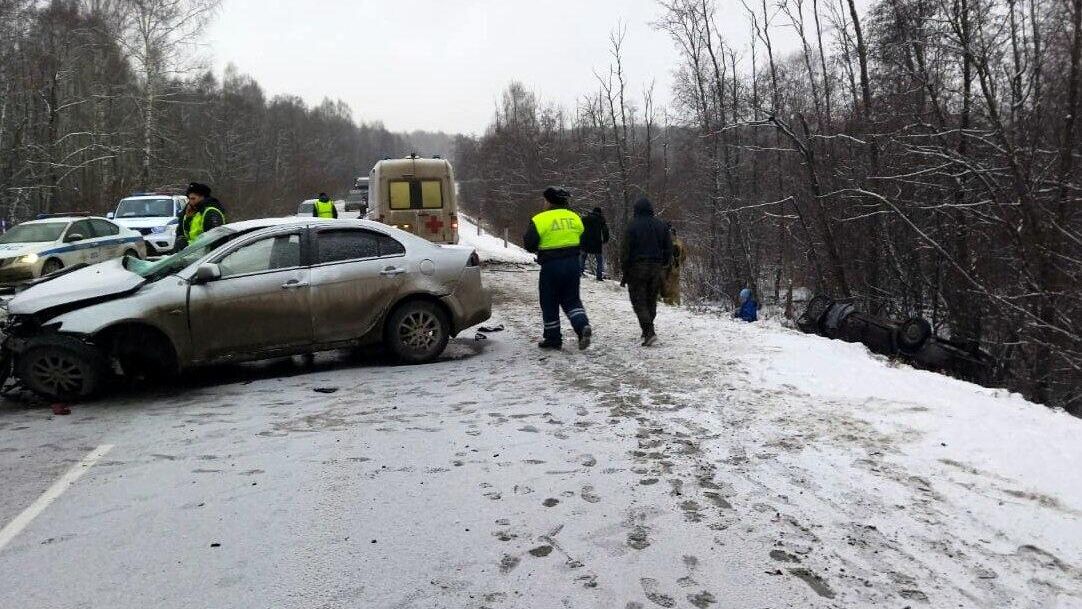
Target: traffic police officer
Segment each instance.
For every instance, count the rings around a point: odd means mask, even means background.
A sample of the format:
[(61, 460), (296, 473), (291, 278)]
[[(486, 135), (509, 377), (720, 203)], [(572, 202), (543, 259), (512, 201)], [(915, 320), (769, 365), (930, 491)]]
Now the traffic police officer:
[(562, 307), (578, 337), (579, 350), (588, 348), (591, 340), (592, 330), (580, 296), (580, 243), (584, 228), (581, 218), (578, 214), (568, 209), (569, 193), (565, 190), (549, 186), (542, 194), (547, 204), (545, 211), (533, 217), (523, 239), (526, 250), (536, 253), (541, 267), (539, 283), (540, 301), (544, 326), (543, 340), (538, 346), (543, 349), (560, 349), (562, 345), (559, 313)]
[(186, 193), (189, 202), (178, 219), (176, 246), (178, 251), (197, 240), (206, 231), (225, 224), (225, 218), (221, 203), (215, 198), (211, 196), (211, 191), (208, 185), (193, 182), (189, 184)]
[(313, 207), (313, 217), (322, 218), (338, 218), (337, 208), (326, 193), (320, 193)]

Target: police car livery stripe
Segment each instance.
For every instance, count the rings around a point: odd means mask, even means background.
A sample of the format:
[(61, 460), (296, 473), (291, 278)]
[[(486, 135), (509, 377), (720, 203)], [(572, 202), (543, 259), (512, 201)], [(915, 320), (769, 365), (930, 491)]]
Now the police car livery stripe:
[(128, 243), (137, 243), (143, 241), (143, 237), (141, 236), (128, 237), (83, 243), (79, 243), (62, 247), (42, 251), (37, 254), (40, 256), (63, 253), (85, 249), (90, 249), (103, 246)]

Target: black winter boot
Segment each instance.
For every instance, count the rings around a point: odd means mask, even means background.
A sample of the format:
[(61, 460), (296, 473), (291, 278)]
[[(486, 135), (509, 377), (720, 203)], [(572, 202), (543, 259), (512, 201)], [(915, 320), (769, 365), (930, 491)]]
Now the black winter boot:
[(592, 334), (592, 327), (587, 324), (579, 335), (578, 344), (579, 350), (585, 350), (590, 346), (591, 342)]

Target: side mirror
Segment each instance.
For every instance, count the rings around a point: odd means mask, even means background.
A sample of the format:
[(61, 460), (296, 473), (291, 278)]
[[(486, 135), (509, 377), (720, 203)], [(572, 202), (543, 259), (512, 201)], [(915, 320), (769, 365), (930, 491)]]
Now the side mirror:
[(106, 214), (107, 219), (109, 219), (111, 220), (115, 218), (115, 213), (111, 211)]
[(206, 263), (197, 268), (193, 278), (194, 282), (198, 284), (204, 284), (221, 278), (221, 273), (219, 265), (212, 263)]
[(81, 241), (85, 238), (82, 234), (77, 233), (73, 233), (67, 235), (64, 240), (64, 242), (69, 243)]

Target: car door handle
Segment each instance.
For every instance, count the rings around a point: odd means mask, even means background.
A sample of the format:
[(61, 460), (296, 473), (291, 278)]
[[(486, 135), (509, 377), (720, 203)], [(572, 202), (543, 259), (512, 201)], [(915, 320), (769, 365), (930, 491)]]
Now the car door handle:
[(379, 273), (381, 276), (392, 277), (408, 272), (402, 268), (392, 267), (388, 267)]
[(297, 280), (291, 280), (281, 285), (282, 289), (294, 289), (309, 286), (309, 282)]

